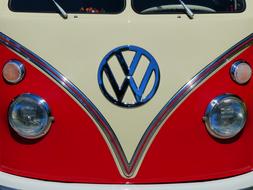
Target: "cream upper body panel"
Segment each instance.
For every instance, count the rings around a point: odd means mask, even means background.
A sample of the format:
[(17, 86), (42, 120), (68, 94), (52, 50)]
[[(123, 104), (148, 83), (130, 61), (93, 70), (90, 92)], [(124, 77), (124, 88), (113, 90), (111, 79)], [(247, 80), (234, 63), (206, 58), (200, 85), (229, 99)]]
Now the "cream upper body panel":
[[(33, 13), (17, 13), (11, 12), (8, 8), (8, 0), (0, 0), (0, 31), (9, 36), (47, 61), (67, 78), (75, 84), (93, 103), (104, 116), (114, 131), (120, 142), (128, 160), (130, 160), (142, 136), (154, 118), (175, 93), (195, 75), (202, 69), (225, 51), (253, 32), (253, 1), (247, 0), (247, 9), (243, 13), (231, 14), (207, 14), (195, 15), (194, 19), (189, 19), (185, 14), (155, 15), (138, 15), (132, 10), (130, 1), (127, 1), (127, 5), (125, 11), (117, 15), (82, 15), (70, 14), (68, 19), (63, 19), (59, 14)], [(146, 104), (137, 108), (129, 109), (116, 106), (107, 100), (101, 91), (98, 84), (97, 74), (99, 66), (104, 56), (113, 49), (124, 45), (133, 45), (141, 47), (150, 52), (156, 60), (159, 66), (161, 78), (159, 88), (153, 99)], [(122, 75), (120, 69), (114, 69), (115, 76)]]

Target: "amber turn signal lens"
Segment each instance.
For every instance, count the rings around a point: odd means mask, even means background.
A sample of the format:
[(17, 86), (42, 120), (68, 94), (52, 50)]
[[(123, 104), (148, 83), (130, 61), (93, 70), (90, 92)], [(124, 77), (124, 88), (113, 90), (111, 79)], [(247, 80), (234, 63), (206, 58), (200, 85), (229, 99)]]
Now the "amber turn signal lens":
[(24, 65), (20, 62), (16, 60), (9, 60), (4, 66), (2, 74), (3, 74), (3, 78), (4, 78), (6, 82), (13, 84), (16, 84), (23, 80), (25, 73), (25, 69)]
[(236, 83), (241, 84), (245, 84), (251, 79), (252, 75), (252, 70), (250, 66), (247, 62), (243, 61), (237, 61), (239, 62), (235, 62), (232, 66), (230, 72), (232, 78)]

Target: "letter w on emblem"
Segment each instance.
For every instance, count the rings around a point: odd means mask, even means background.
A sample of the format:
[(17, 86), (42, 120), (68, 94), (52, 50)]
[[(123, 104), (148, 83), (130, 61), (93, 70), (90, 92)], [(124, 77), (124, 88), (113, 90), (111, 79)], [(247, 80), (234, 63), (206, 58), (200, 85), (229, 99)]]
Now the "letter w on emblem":
[[(108, 60), (106, 62), (103, 66), (103, 70), (108, 78), (111, 85), (116, 96), (117, 100), (115, 100), (117, 104), (118, 103), (126, 105), (127, 107), (136, 106), (144, 103), (151, 99), (156, 91), (159, 84), (159, 69), (157, 64), (155, 60), (149, 57), (142, 51), (135, 51), (135, 55), (129, 67), (122, 53), (122, 51), (117, 51), (112, 55), (116, 56), (116, 57), (125, 76), (125, 78), (120, 87), (109, 65)], [(143, 56), (145, 56), (149, 61), (149, 63), (145, 73), (141, 81), (140, 86), (137, 86), (133, 76), (139, 63), (140, 63), (142, 55)], [(132, 90), (134, 97), (136, 101), (133, 105), (126, 103), (123, 102), (128, 86)], [(143, 97), (145, 91), (147, 87), (151, 77), (154, 72), (155, 76), (155, 82), (153, 88), (149, 94), (147, 96)]]

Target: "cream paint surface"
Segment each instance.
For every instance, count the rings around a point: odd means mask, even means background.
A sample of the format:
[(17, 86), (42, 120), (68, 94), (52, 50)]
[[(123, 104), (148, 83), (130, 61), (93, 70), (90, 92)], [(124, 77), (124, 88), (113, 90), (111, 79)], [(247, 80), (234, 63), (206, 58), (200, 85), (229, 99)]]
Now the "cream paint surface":
[[(122, 14), (116, 15), (78, 15), (76, 19), (72, 13), (67, 20), (62, 19), (59, 14), (52, 14), (14, 13), (8, 10), (7, 4), (7, 0), (0, 0), (0, 31), (7, 35), (32, 51), (47, 61), (63, 74), (79, 88), (83, 91), (86, 95), (95, 105), (105, 117), (117, 136), (129, 161), (131, 158), (142, 136), (149, 125), (162, 108), (173, 96), (178, 90), (203, 68), (226, 50), (253, 32), (253, 1), (247, 0), (247, 9), (244, 13), (234, 14), (196, 15), (193, 21), (183, 14), (178, 19), (178, 15), (138, 15), (132, 11), (129, 0), (126, 9)], [(157, 61), (160, 68), (161, 76), (159, 89), (153, 99), (146, 104), (138, 108), (131, 109), (127, 109), (116, 106), (109, 102), (101, 92), (98, 85), (97, 74), (100, 63), (105, 55), (113, 49), (123, 45), (134, 45), (142, 47), (151, 53)], [(123, 72), (119, 70), (114, 72)]]

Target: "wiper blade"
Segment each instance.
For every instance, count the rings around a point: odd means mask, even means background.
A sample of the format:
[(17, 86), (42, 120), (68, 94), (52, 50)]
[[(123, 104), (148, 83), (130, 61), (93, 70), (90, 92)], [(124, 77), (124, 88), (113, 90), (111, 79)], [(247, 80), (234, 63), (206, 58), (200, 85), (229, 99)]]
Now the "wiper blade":
[(193, 19), (194, 18), (194, 14), (190, 8), (182, 1), (184, 0), (178, 0), (181, 4), (185, 10), (186, 12), (186, 13), (190, 19)]
[(57, 0), (52, 0), (52, 1), (55, 5), (59, 11), (61, 15), (64, 19), (67, 19), (68, 18), (68, 14), (66, 12), (56, 1)]

